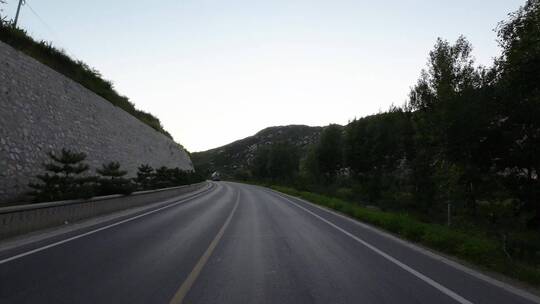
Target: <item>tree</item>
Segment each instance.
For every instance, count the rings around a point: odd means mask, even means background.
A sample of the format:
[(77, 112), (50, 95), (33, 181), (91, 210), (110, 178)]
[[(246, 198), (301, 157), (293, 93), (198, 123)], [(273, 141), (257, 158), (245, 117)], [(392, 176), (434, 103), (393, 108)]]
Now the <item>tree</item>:
[(53, 201), (71, 199), (82, 197), (91, 197), (93, 194), (93, 177), (85, 176), (80, 176), (89, 169), (89, 166), (83, 162), (86, 158), (86, 153), (79, 153), (66, 149), (62, 149), (60, 153), (49, 152), (48, 155), (52, 161), (43, 165), (47, 173), (36, 176), (42, 183), (30, 183), (29, 186), (35, 190), (30, 193), (34, 198), (35, 201)]
[(173, 186), (178, 186), (188, 184), (190, 183), (190, 173), (179, 168), (171, 168), (173, 169), (169, 169), (172, 185)]
[(297, 174), (299, 169), (299, 157), (298, 152), (296, 148), (290, 144), (282, 143), (272, 144), (268, 158), (267, 168), (269, 176), (273, 181), (281, 183), (293, 181)]
[(333, 124), (328, 126), (322, 131), (320, 139), (315, 152), (317, 163), (317, 169), (323, 176), (326, 182), (333, 182), (340, 169), (343, 167), (343, 151), (342, 153), (343, 130), (341, 126)]
[(457, 93), (462, 92), (470, 88), (476, 81), (474, 62), (471, 56), (472, 46), (465, 37), (460, 36), (452, 46), (448, 41), (438, 38), (433, 50), (429, 52), (428, 68), (423, 70), (417, 84), (411, 91), (409, 101), (410, 106), (414, 110), (428, 110), (434, 108), (437, 104), (453, 98)]
[(139, 189), (142, 190), (147, 190), (152, 189), (153, 185), (154, 185), (155, 173), (153, 168), (147, 164), (143, 164), (138, 167), (137, 178), (136, 176), (135, 181), (137, 184)]
[(101, 169), (97, 169), (96, 172), (101, 176), (98, 180), (99, 187), (98, 190), (101, 195), (118, 194), (123, 194), (127, 195), (133, 192), (134, 188), (130, 180), (123, 177), (127, 174), (128, 171), (120, 170), (120, 162), (110, 162), (106, 164), (103, 164)]
[(251, 170), (254, 177), (263, 180), (270, 180), (281, 183), (292, 181), (298, 172), (299, 166), (299, 155), (297, 149), (290, 144), (284, 143), (275, 143), (267, 147), (261, 147), (258, 149), (251, 166)]
[(516, 12), (510, 15), (509, 19), (499, 25), (498, 34), (503, 53), (496, 65), (498, 79), (497, 90), (497, 116), (493, 123), (492, 128), (498, 130), (492, 138), (494, 142), (499, 142), (494, 158), (499, 173), (503, 175), (507, 185), (523, 203), (524, 208), (535, 212), (535, 219), (529, 224), (540, 227), (540, 181), (539, 177), (540, 167), (540, 104), (540, 0), (530, 0)]
[(265, 179), (269, 177), (268, 168), (268, 163), (270, 151), (271, 150), (267, 147), (259, 147), (257, 150), (252, 162), (251, 167), (251, 171), (254, 177), (258, 179)]
[(173, 186), (171, 174), (170, 170), (167, 167), (163, 166), (161, 167), (156, 169), (155, 173), (154, 186), (156, 188), (164, 188), (171, 187)]
[(319, 167), (319, 160), (317, 150), (317, 145), (313, 145), (313, 146), (309, 148), (305, 156), (301, 159), (299, 167), (300, 175), (308, 184), (321, 184), (322, 179)]
[[(435, 194), (439, 186), (445, 188), (446, 195), (439, 195), (440, 200), (449, 200), (455, 195), (451, 192), (463, 192), (471, 213), (476, 213), (477, 188), (480, 178), (480, 172), (478, 168), (478, 161), (485, 157), (482, 142), (491, 118), (489, 99), (486, 89), (490, 74), (481, 69), (476, 69), (471, 54), (473, 46), (462, 36), (453, 44), (439, 38), (434, 48), (429, 54), (428, 68), (422, 71), (418, 84), (410, 91), (409, 106), (414, 111), (413, 120), (416, 128), (415, 145), (416, 160), (412, 170), (421, 170), (412, 175), (420, 179), (417, 184), (419, 191)], [(458, 183), (449, 189), (447, 181), (440, 180), (440, 172), (452, 171), (453, 175), (447, 177), (455, 180), (455, 173), (459, 173)], [(425, 200), (435, 201), (435, 197), (425, 197)], [(458, 170), (448, 168), (458, 165)], [(443, 183), (437, 186), (437, 180)]]
[(152, 188), (164, 188), (173, 187), (195, 183), (203, 181), (204, 179), (202, 176), (194, 171), (186, 171), (179, 168), (168, 168), (163, 166), (155, 170), (152, 181)]
[(401, 170), (400, 166), (409, 160), (412, 138), (412, 129), (409, 114), (400, 109), (394, 108), (388, 112), (370, 116), (350, 122), (345, 128), (344, 145), (345, 164), (351, 171), (353, 177), (361, 184), (365, 199), (375, 203), (381, 198), (381, 194), (386, 191), (397, 182), (397, 175), (404, 175), (396, 171)]

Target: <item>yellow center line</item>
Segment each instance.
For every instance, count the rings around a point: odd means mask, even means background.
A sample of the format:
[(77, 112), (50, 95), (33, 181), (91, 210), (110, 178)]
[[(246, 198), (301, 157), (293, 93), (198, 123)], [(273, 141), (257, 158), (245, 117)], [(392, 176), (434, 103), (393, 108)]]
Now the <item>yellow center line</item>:
[(191, 272), (172, 298), (169, 303), (172, 304), (181, 304), (194, 283), (216, 247), (222, 237), (234, 214), (239, 204), (240, 198), (240, 193), (238, 190), (238, 193), (234, 208), (233, 209), (222, 227), (199, 260)]

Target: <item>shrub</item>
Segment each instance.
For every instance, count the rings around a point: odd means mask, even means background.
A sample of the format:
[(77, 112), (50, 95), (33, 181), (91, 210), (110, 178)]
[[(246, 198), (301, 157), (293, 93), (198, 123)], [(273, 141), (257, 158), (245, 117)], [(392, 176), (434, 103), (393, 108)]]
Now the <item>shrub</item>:
[[(497, 240), (488, 237), (478, 231), (471, 230), (466, 233), (448, 227), (435, 224), (421, 222), (405, 214), (398, 214), (368, 209), (364, 207), (337, 199), (313, 193), (300, 191), (285, 187), (271, 186), (275, 190), (305, 199), (313, 203), (338, 210), (362, 221), (401, 235), (407, 239), (418, 242), (435, 249), (458, 257), (495, 271), (535, 284), (540, 284), (540, 270), (533, 264), (524, 263), (525, 259), (514, 261), (505, 256), (500, 244)], [(538, 236), (533, 237), (523, 234), (513, 235), (508, 246), (513, 249), (515, 256), (527, 256), (533, 261), (538, 253), (538, 243), (534, 241)]]
[(336, 192), (336, 196), (342, 199), (349, 200), (351, 200), (354, 196), (353, 190), (350, 188), (338, 188)]
[(418, 223), (409, 222), (403, 228), (401, 232), (404, 237), (413, 241), (420, 241), (423, 237), (425, 233), (426, 228), (424, 224)]
[(430, 225), (430, 228), (426, 230), (422, 238), (422, 242), (436, 249), (450, 253), (454, 254), (459, 252), (458, 247), (461, 241), (462, 236), (457, 233), (441, 227), (437, 225)]
[(471, 237), (465, 237), (463, 241), (459, 244), (457, 250), (459, 255), (468, 259), (484, 265), (489, 266), (493, 265), (500, 261), (505, 259), (502, 251), (498, 245), (494, 242), (490, 240)]

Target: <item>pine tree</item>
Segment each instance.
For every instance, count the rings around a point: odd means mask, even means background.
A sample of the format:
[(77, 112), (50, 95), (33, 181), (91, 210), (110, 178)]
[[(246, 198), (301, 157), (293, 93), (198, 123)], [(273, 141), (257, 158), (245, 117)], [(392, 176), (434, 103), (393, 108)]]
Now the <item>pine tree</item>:
[(99, 191), (100, 195), (119, 194), (128, 194), (133, 193), (134, 187), (130, 180), (123, 177), (127, 174), (128, 171), (120, 170), (120, 162), (110, 162), (106, 164), (103, 164), (101, 169), (97, 169), (96, 171), (100, 176), (98, 180), (99, 186)]
[(42, 183), (30, 183), (29, 186), (35, 190), (30, 193), (34, 198), (35, 201), (53, 201), (71, 199), (82, 197), (89, 197), (93, 196), (92, 177), (81, 177), (80, 175), (88, 170), (89, 166), (83, 162), (86, 158), (86, 153), (79, 153), (66, 149), (62, 149), (59, 155), (49, 151), (48, 155), (52, 161), (43, 165), (47, 173), (36, 176)]
[(155, 188), (159, 189), (162, 188), (166, 188), (175, 186), (174, 182), (173, 181), (174, 177), (174, 173), (168, 168), (163, 166), (157, 169), (156, 168), (154, 184)]
[(153, 188), (155, 177), (155, 173), (153, 168), (147, 164), (143, 164), (138, 167), (137, 177), (135, 178), (135, 182), (137, 183), (139, 190), (148, 190)]

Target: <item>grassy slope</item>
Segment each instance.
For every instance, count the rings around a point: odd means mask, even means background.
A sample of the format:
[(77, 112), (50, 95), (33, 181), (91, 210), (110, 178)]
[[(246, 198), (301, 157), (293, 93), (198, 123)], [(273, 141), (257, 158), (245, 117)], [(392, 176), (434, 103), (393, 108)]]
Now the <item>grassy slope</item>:
[(456, 257), (479, 266), (487, 270), (494, 271), (536, 286), (540, 285), (540, 270), (537, 266), (529, 265), (513, 261), (507, 258), (499, 243), (479, 233), (457, 231), (445, 226), (424, 223), (404, 214), (391, 213), (369, 209), (346, 201), (310, 192), (300, 191), (292, 188), (277, 186), (271, 186), (271, 188), (280, 192), (299, 197), (316, 204), (336, 210), (360, 221), (371, 224), (398, 235), (405, 239), (421, 244), (425, 246)]
[(158, 118), (149, 113), (136, 109), (127, 97), (121, 95), (115, 91), (111, 82), (103, 79), (99, 72), (91, 68), (82, 61), (77, 61), (71, 58), (62, 51), (52, 46), (53, 45), (44, 41), (38, 42), (28, 35), (24, 30), (13, 28), (9, 23), (0, 21), (0, 41), (1, 41), (20, 51), (46, 65), (90, 90), (122, 109), (159, 132), (171, 138), (170, 134), (164, 130)]

